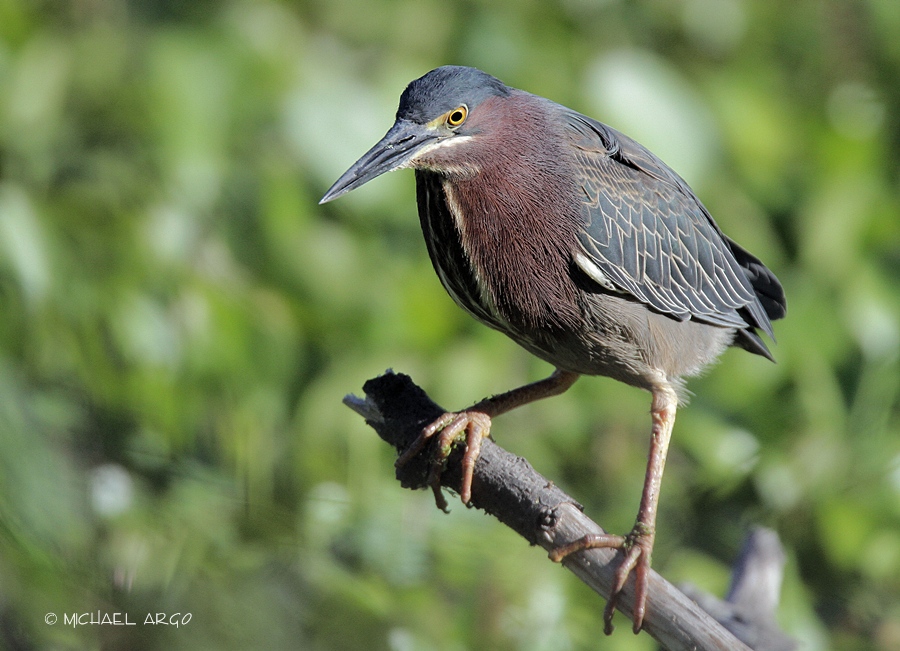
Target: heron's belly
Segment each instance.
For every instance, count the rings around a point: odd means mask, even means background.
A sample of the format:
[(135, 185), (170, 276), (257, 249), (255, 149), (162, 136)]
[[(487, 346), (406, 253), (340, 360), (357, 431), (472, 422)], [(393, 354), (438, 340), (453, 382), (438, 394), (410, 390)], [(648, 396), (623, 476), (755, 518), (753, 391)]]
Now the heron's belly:
[(586, 295), (583, 310), (584, 318), (578, 330), (549, 329), (526, 331), (507, 331), (508, 335), (525, 349), (560, 369), (581, 374), (606, 376), (648, 390), (667, 382), (680, 386), (680, 378), (696, 375), (715, 360), (733, 341), (735, 329), (711, 325), (692, 320), (680, 321), (652, 311), (640, 303), (609, 295)]

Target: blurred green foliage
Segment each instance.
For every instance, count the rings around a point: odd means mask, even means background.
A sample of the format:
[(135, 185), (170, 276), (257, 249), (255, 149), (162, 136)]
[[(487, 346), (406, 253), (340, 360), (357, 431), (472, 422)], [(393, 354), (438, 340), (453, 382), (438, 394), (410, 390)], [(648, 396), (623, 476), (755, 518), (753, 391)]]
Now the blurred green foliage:
[[(447, 407), (458, 407), (546, 374), (549, 368), (453, 306), (432, 272), (418, 230), (411, 173), (392, 174), (325, 208), (316, 203), (328, 185), (389, 127), (400, 91), (408, 81), (445, 62), (473, 65), (612, 124), (651, 147), (690, 181), (726, 232), (761, 257), (783, 279), (789, 298), (789, 318), (777, 324), (776, 364), (733, 350), (704, 378), (692, 382), (693, 405), (681, 411), (663, 491), (655, 565), (665, 576), (722, 594), (741, 539), (754, 522), (777, 528), (790, 554), (780, 622), (810, 650), (900, 649), (900, 58), (900, 4), (893, 0), (842, 0), (512, 1), (251, 1), (0, 0), (0, 647), (11, 649), (288, 649), (447, 650), (652, 649), (652, 640), (621, 627), (611, 639), (602, 637), (601, 600), (496, 522), (457, 503), (449, 516), (437, 512), (428, 494), (401, 491), (392, 477), (392, 453), (339, 400), (388, 366), (409, 373)], [(647, 445), (648, 395), (608, 380), (588, 378), (564, 395), (498, 419), (495, 436), (581, 500), (591, 515), (613, 530), (627, 531), (636, 512)], [(127, 612), (134, 627), (64, 625), (64, 614)], [(143, 625), (146, 613), (192, 614), (186, 626)]]

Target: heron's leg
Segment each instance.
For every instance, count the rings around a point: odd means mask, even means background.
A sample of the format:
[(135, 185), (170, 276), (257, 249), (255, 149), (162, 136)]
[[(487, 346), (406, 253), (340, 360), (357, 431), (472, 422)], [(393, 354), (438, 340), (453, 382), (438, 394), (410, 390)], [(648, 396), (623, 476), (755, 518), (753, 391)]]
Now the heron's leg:
[(653, 390), (651, 413), (653, 422), (648, 462), (640, 506), (635, 524), (631, 532), (625, 536), (605, 535), (588, 535), (567, 545), (554, 549), (550, 554), (551, 559), (558, 562), (570, 554), (581, 550), (595, 548), (614, 548), (623, 550), (623, 559), (616, 572), (613, 586), (604, 613), (605, 631), (608, 635), (613, 631), (612, 620), (618, 598), (631, 572), (635, 574), (635, 593), (633, 629), (635, 633), (640, 631), (645, 613), (652, 551), (655, 537), (655, 524), (662, 477), (678, 403), (677, 396), (672, 387), (667, 384)]
[(462, 462), (462, 481), (460, 498), (467, 505), (471, 498), (471, 487), (475, 464), (480, 452), (482, 441), (489, 436), (492, 418), (534, 401), (563, 393), (578, 379), (579, 374), (557, 369), (549, 377), (483, 400), (459, 412), (448, 412), (423, 429), (421, 433), (397, 460), (395, 466), (400, 467), (417, 455), (431, 438), (438, 434), (438, 448), (429, 477), (429, 483), (434, 491), (437, 505), (446, 510), (446, 503), (440, 491), (440, 476), (445, 462), (456, 442), (465, 441), (466, 447)]

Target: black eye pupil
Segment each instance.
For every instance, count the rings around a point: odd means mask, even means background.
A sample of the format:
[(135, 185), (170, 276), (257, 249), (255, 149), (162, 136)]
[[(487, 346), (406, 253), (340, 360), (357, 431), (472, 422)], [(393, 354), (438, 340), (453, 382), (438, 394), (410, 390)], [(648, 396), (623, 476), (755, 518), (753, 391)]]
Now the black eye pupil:
[(454, 124), (461, 123), (464, 118), (463, 112), (458, 110), (452, 113), (450, 117), (450, 122)]

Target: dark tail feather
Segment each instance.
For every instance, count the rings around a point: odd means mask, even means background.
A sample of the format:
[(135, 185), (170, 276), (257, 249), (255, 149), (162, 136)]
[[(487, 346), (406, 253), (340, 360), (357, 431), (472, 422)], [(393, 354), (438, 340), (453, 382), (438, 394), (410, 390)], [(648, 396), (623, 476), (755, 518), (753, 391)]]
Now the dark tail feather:
[(783, 288), (776, 277), (760, 260), (731, 240), (726, 237), (737, 262), (744, 270), (770, 322), (784, 317), (786, 313), (786, 299)]
[(774, 362), (775, 360), (765, 343), (754, 328), (749, 327), (746, 329), (737, 330), (732, 345), (742, 348), (752, 353), (760, 355)]
[(786, 299), (783, 288), (774, 274), (757, 258), (731, 240), (726, 238), (738, 263), (744, 270), (758, 299), (758, 303), (746, 306), (739, 311), (745, 318), (750, 327), (736, 333), (734, 345), (774, 361), (771, 353), (755, 329), (762, 329), (774, 339), (771, 322), (784, 317), (786, 313)]

